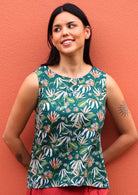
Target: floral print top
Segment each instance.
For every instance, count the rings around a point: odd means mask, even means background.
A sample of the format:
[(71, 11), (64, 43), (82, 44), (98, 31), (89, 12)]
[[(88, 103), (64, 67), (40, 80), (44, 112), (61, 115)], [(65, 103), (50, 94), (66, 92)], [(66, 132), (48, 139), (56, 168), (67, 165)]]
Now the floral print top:
[(42, 66), (34, 71), (37, 74), (39, 82), (39, 96), (36, 108), (35, 135), (32, 149), (31, 160), (28, 172), (27, 181), (27, 188), (42, 188), (53, 187), (76, 186), (91, 186), (101, 188), (109, 188), (109, 185), (104, 163), (101, 145), (101, 130), (104, 124), (105, 112), (106, 90), (106, 73), (94, 67), (91, 70), (88, 74), (80, 78), (74, 79), (56, 74), (47, 66)]

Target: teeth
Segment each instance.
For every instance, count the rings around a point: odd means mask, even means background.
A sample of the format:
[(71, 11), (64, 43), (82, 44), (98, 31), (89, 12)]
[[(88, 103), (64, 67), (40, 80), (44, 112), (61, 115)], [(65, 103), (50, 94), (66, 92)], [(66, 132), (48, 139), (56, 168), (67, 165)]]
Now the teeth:
[(64, 41), (63, 44), (68, 44), (72, 42), (71, 40), (67, 40), (69, 41)]

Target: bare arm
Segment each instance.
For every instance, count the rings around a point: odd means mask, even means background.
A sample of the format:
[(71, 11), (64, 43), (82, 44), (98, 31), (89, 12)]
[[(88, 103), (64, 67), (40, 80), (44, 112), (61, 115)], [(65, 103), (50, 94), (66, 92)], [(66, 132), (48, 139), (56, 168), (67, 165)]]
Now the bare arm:
[(138, 138), (138, 136), (136, 128), (131, 114), (124, 99), (123, 95), (120, 89), (115, 81), (108, 75), (107, 76), (107, 107), (113, 118), (117, 126), (120, 133), (120, 135), (118, 139), (110, 146), (103, 152), (103, 155), (105, 163), (106, 163), (112, 160), (118, 156), (133, 144)]
[(26, 168), (28, 168), (30, 161), (30, 155), (26, 149), (21, 139), (20, 140), (20, 135), (22, 132), (31, 114), (35, 108), (37, 102), (38, 92), (38, 87), (39, 87), (38, 83), (38, 79), (36, 74), (34, 73), (32, 73), (25, 79), (20, 89), (14, 104), (7, 123), (3, 136), (3, 138), (5, 142), (11, 151), (15, 156), (20, 163)]

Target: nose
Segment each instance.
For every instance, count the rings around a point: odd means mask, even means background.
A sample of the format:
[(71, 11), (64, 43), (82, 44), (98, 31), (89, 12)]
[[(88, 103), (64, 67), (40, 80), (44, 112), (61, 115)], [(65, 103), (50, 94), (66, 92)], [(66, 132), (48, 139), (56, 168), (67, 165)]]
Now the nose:
[(63, 36), (68, 36), (69, 35), (69, 31), (68, 31), (67, 27), (63, 27), (62, 34), (63, 32)]

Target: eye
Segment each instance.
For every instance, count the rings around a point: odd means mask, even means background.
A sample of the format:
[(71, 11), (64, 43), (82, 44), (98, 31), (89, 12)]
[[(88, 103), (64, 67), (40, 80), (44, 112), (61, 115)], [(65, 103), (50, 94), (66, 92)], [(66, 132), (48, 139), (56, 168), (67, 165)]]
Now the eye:
[(75, 26), (75, 24), (69, 24), (68, 27), (70, 28), (74, 28)]
[(53, 31), (55, 32), (59, 32), (61, 30), (58, 26), (56, 29), (55, 27)]

